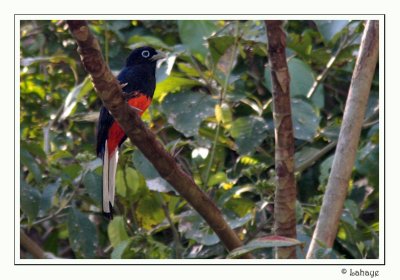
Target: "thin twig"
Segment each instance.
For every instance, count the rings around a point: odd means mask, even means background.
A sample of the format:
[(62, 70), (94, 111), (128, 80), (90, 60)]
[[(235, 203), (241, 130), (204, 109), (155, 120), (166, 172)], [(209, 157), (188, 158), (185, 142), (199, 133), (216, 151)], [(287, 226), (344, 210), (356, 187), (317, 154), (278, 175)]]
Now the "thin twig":
[[(229, 61), (228, 72), (227, 72), (223, 86), (220, 92), (219, 101), (219, 106), (221, 106), (224, 100), (228, 85), (230, 76), (232, 71), (234, 61), (236, 56), (238, 41), (238, 27), (239, 23), (237, 20), (235, 27), (235, 39), (233, 47), (232, 54)], [(220, 122), (218, 122), (217, 125), (216, 131), (210, 155), (210, 159), (206, 170), (204, 184), (207, 186), (210, 175), (212, 165), (214, 161), (215, 153), (218, 142), (218, 139), (220, 131)]]
[(329, 152), (336, 147), (337, 143), (337, 141), (332, 141), (332, 142), (328, 144), (323, 148), (316, 154), (312, 156), (305, 161), (300, 165), (295, 167), (295, 172), (302, 172), (313, 165), (316, 162)]
[(358, 35), (359, 34), (355, 33), (350, 36), (350, 40), (348, 40), (349, 36), (347, 34), (342, 40), (338, 48), (332, 57), (330, 58), (323, 71), (315, 80), (312, 86), (307, 94), (307, 98), (311, 98), (320, 84), (325, 80), (328, 75), (329, 72), (336, 60), (339, 55), (342, 51), (344, 49), (350, 45), (358, 36)]

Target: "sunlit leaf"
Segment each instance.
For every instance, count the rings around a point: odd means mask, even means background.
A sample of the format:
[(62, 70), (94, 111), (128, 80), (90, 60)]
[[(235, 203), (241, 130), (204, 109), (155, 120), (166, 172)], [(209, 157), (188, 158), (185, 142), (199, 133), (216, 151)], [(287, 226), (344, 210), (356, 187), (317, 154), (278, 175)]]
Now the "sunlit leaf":
[(190, 88), (197, 85), (201, 85), (198, 81), (186, 78), (185, 78), (172, 75), (157, 84), (156, 89), (154, 94), (154, 98), (155, 100), (159, 100), (161, 101), (165, 96), (165, 94), (179, 91), (183, 89)]
[(141, 46), (151, 46), (155, 48), (160, 48), (167, 49), (171, 48), (164, 42), (159, 38), (154, 36), (136, 35), (134, 35), (128, 39), (128, 44), (132, 44), (134, 45), (129, 48), (134, 49)]
[(136, 214), (139, 222), (144, 229), (149, 230), (161, 222), (165, 219), (165, 215), (160, 203), (155, 194), (149, 193), (148, 195), (139, 200), (136, 210)]
[(227, 179), (226, 173), (224, 172), (218, 172), (216, 173), (211, 175), (208, 181), (208, 184), (206, 185), (211, 186), (216, 185), (226, 181)]
[(93, 88), (93, 85), (90, 80), (87, 76), (84, 81), (80, 84), (73, 88), (69, 93), (65, 100), (62, 113), (60, 117), (60, 121), (64, 120), (69, 116), (76, 105), (82, 98), (84, 96)]
[(117, 216), (113, 218), (113, 219), (109, 224), (107, 230), (109, 238), (111, 245), (115, 248), (122, 242), (128, 239), (129, 238), (125, 228), (125, 224), (124, 219), (122, 216)]
[(159, 83), (165, 80), (169, 75), (170, 77), (171, 72), (176, 60), (177, 56), (176, 54), (172, 54), (174, 55), (169, 55), (167, 59), (164, 61), (162, 63), (157, 69), (156, 72), (156, 79), (157, 83)]
[(215, 114), (217, 121), (217, 122), (221, 122), (229, 129), (231, 126), (232, 118), (232, 113), (231, 109), (227, 103), (222, 103), (221, 105), (217, 104), (215, 107)]
[(253, 209), (255, 205), (254, 202), (246, 198), (240, 197), (236, 198), (233, 198), (228, 201), (225, 205), (226, 208), (232, 210), (237, 216), (242, 217), (246, 215)]
[(145, 177), (136, 170), (126, 165), (125, 169), (118, 169), (116, 177), (116, 190), (117, 194), (127, 199), (132, 203), (136, 201), (142, 197), (147, 191)]

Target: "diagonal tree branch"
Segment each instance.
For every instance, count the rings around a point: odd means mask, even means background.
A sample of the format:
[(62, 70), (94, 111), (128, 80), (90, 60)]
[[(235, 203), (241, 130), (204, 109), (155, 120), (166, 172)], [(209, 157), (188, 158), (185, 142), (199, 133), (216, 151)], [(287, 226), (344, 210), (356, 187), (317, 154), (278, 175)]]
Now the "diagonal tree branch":
[(336, 237), (338, 227), (347, 193), (348, 186), (353, 168), (367, 104), (376, 65), (378, 60), (379, 38), (379, 22), (373, 20), (367, 22), (360, 47), (359, 53), (353, 74), (345, 109), (337, 146), (333, 163), (322, 205), (321, 210), (307, 255), (307, 258), (315, 258), (319, 248), (331, 248)]
[[(229, 251), (241, 246), (242, 243), (234, 231), (232, 230), (224, 219), (221, 212), (210, 198), (198, 187), (190, 176), (183, 171), (172, 156), (168, 153), (150, 130), (145, 125), (134, 111), (123, 98), (121, 86), (104, 61), (99, 44), (97, 40), (90, 31), (86, 21), (80, 21), (68, 20), (69, 28), (78, 45), (78, 50), (84, 67), (90, 75), (96, 91), (105, 106), (110, 112), (125, 132), (133, 144), (137, 146), (158, 171), (161, 176), (171, 184), (206, 221), (219, 237), (222, 242)], [(245, 258), (250, 258), (250, 255), (246, 255)]]

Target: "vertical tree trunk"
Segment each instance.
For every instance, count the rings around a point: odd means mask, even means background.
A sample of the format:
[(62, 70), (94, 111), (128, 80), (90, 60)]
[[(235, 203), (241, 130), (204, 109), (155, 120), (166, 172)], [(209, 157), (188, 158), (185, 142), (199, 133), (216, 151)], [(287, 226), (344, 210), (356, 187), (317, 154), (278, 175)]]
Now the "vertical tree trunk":
[(372, 81), (375, 71), (376, 64), (378, 59), (379, 39), (379, 25), (378, 21), (368, 21), (365, 28), (355, 68), (353, 74), (344, 114), (336, 151), (331, 171), (323, 201), (321, 210), (309, 250), (307, 254), (307, 258), (316, 258), (315, 254), (320, 247), (327, 248), (331, 248), (336, 237), (338, 226), (347, 192), (349, 182), (355, 159), (364, 117), (366, 109)]
[[(294, 147), (293, 128), (291, 111), (290, 90), (290, 80), (285, 52), (286, 44), (286, 35), (282, 27), (283, 21), (274, 20), (265, 22), (267, 30), (269, 60), (271, 68), (273, 103), (273, 110), (275, 129), (275, 166), (277, 178), (277, 184), (275, 193), (274, 210), (274, 226), (275, 234), (296, 239), (296, 217), (295, 213), (296, 197), (296, 183), (294, 175)], [(277, 249), (277, 258), (296, 258), (296, 247), (283, 247)]]

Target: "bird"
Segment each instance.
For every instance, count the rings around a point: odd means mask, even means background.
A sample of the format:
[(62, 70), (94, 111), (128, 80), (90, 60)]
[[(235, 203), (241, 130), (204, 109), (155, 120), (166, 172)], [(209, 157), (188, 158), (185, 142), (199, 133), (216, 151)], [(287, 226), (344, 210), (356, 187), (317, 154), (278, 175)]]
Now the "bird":
[[(140, 116), (144, 113), (151, 103), (156, 85), (156, 65), (158, 60), (166, 57), (165, 53), (148, 46), (133, 49), (127, 58), (125, 65), (120, 72), (117, 77), (122, 87), (124, 97), (128, 103)], [(113, 219), (113, 213), (115, 194), (115, 178), (118, 160), (118, 149), (127, 138), (125, 133), (106, 108), (103, 105), (100, 110), (99, 119), (97, 129), (97, 146), (96, 148), (97, 156), (102, 159), (103, 164), (102, 197), (102, 205), (103, 215), (109, 220)]]

